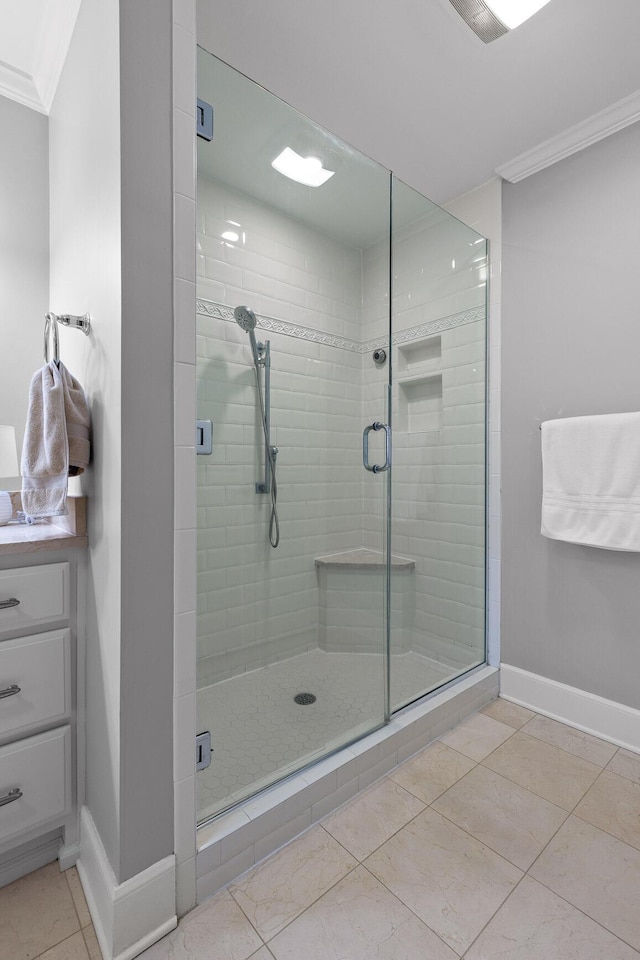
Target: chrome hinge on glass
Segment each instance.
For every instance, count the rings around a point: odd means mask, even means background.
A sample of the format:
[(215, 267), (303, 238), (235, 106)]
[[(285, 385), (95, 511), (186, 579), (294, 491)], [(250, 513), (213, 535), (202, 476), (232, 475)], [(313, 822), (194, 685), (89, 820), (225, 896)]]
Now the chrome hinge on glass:
[(196, 736), (196, 771), (204, 769), (210, 766), (212, 749), (211, 746), (211, 733), (207, 731)]

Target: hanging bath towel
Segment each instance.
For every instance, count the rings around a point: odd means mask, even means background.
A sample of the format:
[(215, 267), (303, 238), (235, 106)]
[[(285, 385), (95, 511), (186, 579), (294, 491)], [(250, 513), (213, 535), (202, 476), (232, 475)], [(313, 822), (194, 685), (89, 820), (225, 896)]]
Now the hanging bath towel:
[(640, 412), (560, 419), (542, 423), (543, 496), (542, 507), (542, 535), (554, 539), (612, 550), (640, 552)]
[(90, 453), (90, 416), (83, 388), (62, 363), (51, 361), (33, 375), (30, 386), (27, 419), (22, 454), (22, 507), (26, 514), (36, 518), (64, 515), (68, 514), (67, 501), (68, 477), (80, 475), (88, 465)]

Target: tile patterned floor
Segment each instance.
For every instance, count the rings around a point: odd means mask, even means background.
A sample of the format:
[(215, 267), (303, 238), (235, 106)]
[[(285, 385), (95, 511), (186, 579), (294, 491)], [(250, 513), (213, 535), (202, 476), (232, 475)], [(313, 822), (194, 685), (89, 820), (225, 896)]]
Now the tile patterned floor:
[(94, 930), (76, 869), (72, 868), (61, 874), (57, 862), (48, 865), (0, 889), (0, 960), (88, 960), (102, 960)]
[[(198, 730), (211, 730), (214, 749), (211, 766), (197, 775), (198, 819), (202, 821), (228, 806), (265, 787), (349, 741), (363, 735), (383, 722), (383, 658), (375, 655), (331, 653), (314, 650), (199, 689), (197, 697)], [(405, 702), (448, 681), (460, 671), (414, 653), (392, 656), (392, 702)], [(299, 706), (292, 701), (298, 692), (312, 692), (318, 699), (311, 706)]]
[(640, 960), (640, 756), (504, 701), (497, 700), (444, 736), (184, 918), (176, 931), (141, 955), (143, 960), (354, 960), (584, 960)]
[[(141, 960), (360, 960), (603, 960), (640, 960), (640, 756), (499, 699), (431, 745), (186, 916), (176, 930), (142, 954)], [(75, 870), (61, 875), (54, 864), (0, 890), (0, 960), (100, 960)]]

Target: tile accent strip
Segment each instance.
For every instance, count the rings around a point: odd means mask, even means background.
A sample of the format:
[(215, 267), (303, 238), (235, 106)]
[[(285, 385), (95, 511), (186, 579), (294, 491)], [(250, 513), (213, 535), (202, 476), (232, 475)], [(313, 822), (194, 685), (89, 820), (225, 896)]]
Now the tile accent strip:
[[(330, 346), (360, 354), (365, 354), (376, 348), (388, 346), (389, 337), (384, 336), (362, 342), (348, 338), (340, 337), (321, 331), (257, 314), (257, 325), (260, 329)], [(486, 310), (483, 306), (418, 325), (395, 333), (393, 339), (394, 344), (405, 343), (466, 324), (485, 319)], [(196, 311), (198, 315), (234, 322), (233, 308), (204, 299), (198, 298), (196, 302)]]

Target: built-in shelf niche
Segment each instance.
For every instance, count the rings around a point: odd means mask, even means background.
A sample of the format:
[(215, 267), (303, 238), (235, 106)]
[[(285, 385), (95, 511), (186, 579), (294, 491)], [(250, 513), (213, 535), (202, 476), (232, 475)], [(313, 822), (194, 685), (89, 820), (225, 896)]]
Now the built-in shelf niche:
[(420, 433), (437, 431), (442, 428), (442, 376), (438, 374), (429, 376), (419, 376), (398, 380), (399, 391), (398, 400), (398, 431), (404, 433)]
[(398, 346), (398, 366), (399, 372), (413, 373), (424, 364), (441, 358), (442, 351), (441, 342), (441, 336), (437, 335)]

